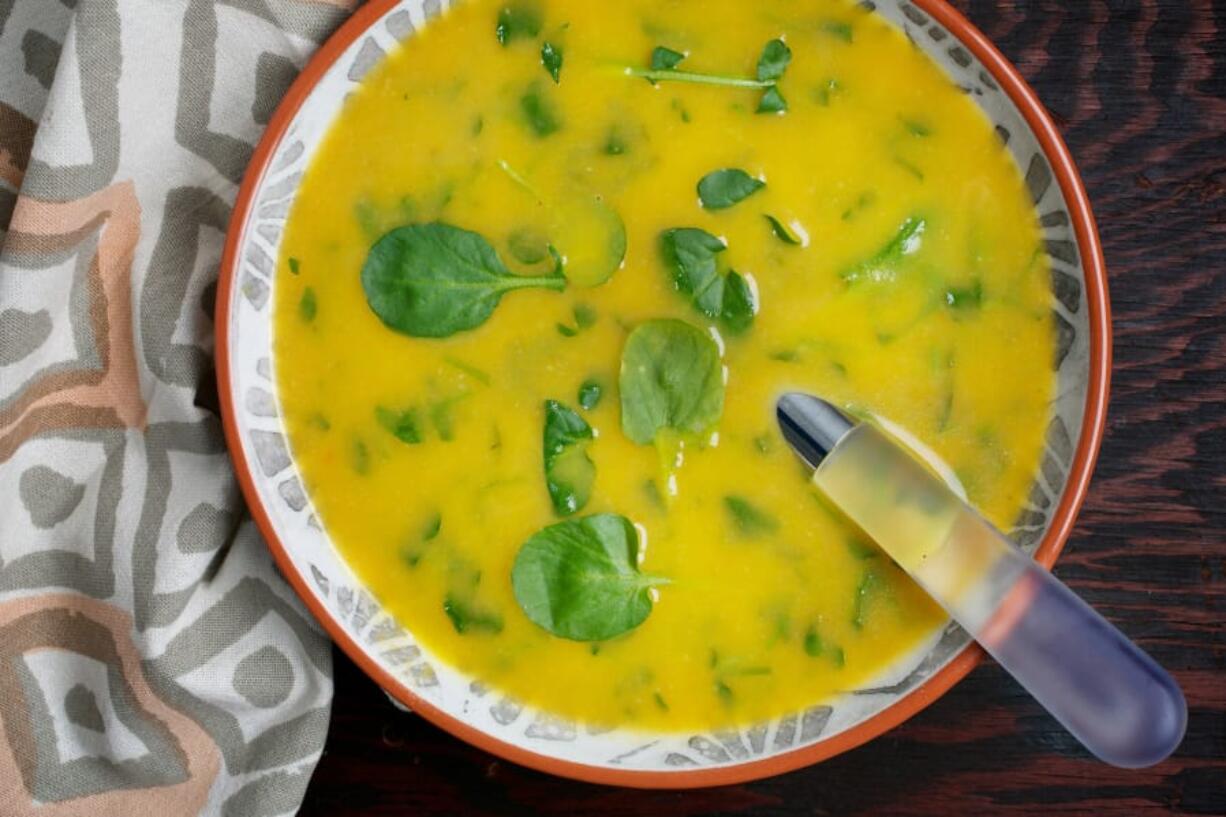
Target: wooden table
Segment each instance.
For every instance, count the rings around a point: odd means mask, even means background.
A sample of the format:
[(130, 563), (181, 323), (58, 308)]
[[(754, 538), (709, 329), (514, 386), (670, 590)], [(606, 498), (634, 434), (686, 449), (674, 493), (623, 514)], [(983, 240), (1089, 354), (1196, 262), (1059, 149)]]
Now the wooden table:
[(1191, 707), (1188, 735), (1176, 757), (1150, 770), (1123, 772), (1096, 762), (994, 665), (985, 664), (929, 709), (879, 740), (820, 765), (758, 783), (689, 793), (631, 791), (570, 782), (514, 766), (469, 747), (414, 716), (401, 713), (339, 652), (336, 661), (336, 697), (329, 744), (308, 791), (303, 816), (539, 814), (572, 817), (610, 815), (815, 815), (992, 813), (1058, 815), (1226, 814), (1226, 392), (1226, 0), (960, 0), (956, 3), (1016, 63), (1050, 109), (1080, 166), (1098, 218), (1109, 269), (1116, 345), (1109, 427), (1088, 501), (1056, 572), (1176, 675)]

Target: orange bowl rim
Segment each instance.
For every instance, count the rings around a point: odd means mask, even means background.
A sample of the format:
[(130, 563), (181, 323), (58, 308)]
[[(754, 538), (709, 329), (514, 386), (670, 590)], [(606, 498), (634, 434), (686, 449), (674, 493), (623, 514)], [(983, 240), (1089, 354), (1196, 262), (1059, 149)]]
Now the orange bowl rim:
[[(217, 377), (224, 433), (246, 503), (281, 572), (316, 619), (351, 660), (397, 700), (452, 735), (504, 759), (540, 771), (587, 782), (643, 788), (679, 789), (735, 784), (768, 777), (815, 764), (856, 747), (897, 726), (927, 707), (976, 667), (985, 655), (977, 645), (969, 645), (926, 681), (877, 714), (828, 739), (762, 759), (705, 768), (674, 771), (615, 769), (555, 758), (503, 741), (450, 715), (418, 695), (374, 661), (311, 591), (304, 576), (297, 571), (261, 500), (239, 438), (229, 362), (230, 301), (238, 272), (238, 251), (257, 188), (289, 126), (316, 84), (352, 43), (396, 5), (399, 0), (371, 0), (355, 12), (315, 53), (279, 104), (253, 154), (234, 205), (221, 262), (215, 316)], [(1090, 330), (1089, 379), (1082, 428), (1065, 489), (1046, 534), (1034, 555), (1049, 570), (1064, 546), (1084, 501), (1105, 428), (1112, 355), (1111, 318), (1104, 258), (1090, 202), (1074, 162), (1051, 117), (1018, 71), (973, 24), (944, 0), (911, 0), (912, 4), (946, 28), (972, 52), (1017, 107), (1036, 136), (1066, 201), (1082, 261)]]

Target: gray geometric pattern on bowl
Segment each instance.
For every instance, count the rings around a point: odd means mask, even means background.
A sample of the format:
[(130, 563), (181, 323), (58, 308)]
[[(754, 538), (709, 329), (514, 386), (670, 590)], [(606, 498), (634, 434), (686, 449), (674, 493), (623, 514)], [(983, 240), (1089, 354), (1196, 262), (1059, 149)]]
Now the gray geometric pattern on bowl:
[[(496, 738), (542, 755), (596, 766), (659, 771), (743, 762), (825, 741), (885, 709), (944, 666), (970, 642), (966, 634), (953, 624), (898, 660), (870, 684), (810, 708), (744, 729), (685, 734), (651, 734), (633, 730), (588, 728), (513, 701), (436, 660), (363, 587), (336, 550), (314, 514), (288, 446), (279, 417), (271, 361), (271, 307), (282, 228), (302, 175), (342, 100), (386, 53), (451, 4), (442, 0), (403, 0), (362, 33), (321, 79), (290, 124), (253, 196), (254, 205), (240, 238), (238, 283), (229, 305), (232, 403), (240, 408), (235, 419), (261, 501), (296, 570), (307, 579), (311, 590), (373, 661), (408, 688), (456, 718)], [(1043, 458), (1026, 508), (1017, 520), (1012, 537), (1031, 552), (1042, 539), (1064, 488), (1081, 427), (1089, 374), (1089, 331), (1082, 266), (1064, 198), (1037, 140), (1017, 108), (970, 52), (947, 30), (910, 3), (896, 1), (860, 4), (889, 20), (932, 57), (986, 113), (1022, 170), (1039, 214), (1052, 269), (1052, 313), (1058, 332), (1056, 361), (1058, 385)]]

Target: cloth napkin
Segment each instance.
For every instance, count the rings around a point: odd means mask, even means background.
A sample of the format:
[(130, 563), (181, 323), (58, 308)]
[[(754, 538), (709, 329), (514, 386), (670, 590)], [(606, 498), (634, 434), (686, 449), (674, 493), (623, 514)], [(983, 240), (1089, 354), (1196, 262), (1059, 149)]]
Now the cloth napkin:
[(355, 5), (344, 0), (0, 0), (0, 815), (278, 815), (296, 812), (325, 741), (332, 693), (329, 643), (277, 573), (242, 504), (219, 424), (213, 365), (212, 313), (223, 235), (242, 174), (264, 125), (302, 63)]

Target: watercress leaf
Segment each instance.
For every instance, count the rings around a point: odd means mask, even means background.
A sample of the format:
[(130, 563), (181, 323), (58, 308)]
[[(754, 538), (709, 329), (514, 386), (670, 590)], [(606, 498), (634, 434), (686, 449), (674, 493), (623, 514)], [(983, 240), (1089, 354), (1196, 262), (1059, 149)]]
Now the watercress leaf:
[(546, 248), (555, 261), (556, 273), (581, 286), (595, 286), (607, 280), (622, 264), (626, 250), (626, 236), (625, 225), (617, 211), (599, 195), (581, 189), (569, 195), (546, 199), (529, 179), (504, 160), (498, 160), (498, 166), (513, 182), (534, 199), (537, 206), (545, 209), (549, 218), (548, 230), (551, 241)]
[(361, 281), (367, 301), (372, 310), (388, 327), (407, 335), (421, 337), (444, 337), (479, 326), (490, 316), (503, 295), (510, 290), (532, 287), (562, 289), (566, 282), (558, 276), (530, 277), (513, 275), (506, 268), (491, 245), (479, 234), (440, 222), (401, 226), (384, 235), (372, 248), (361, 271)]
[(981, 279), (976, 279), (965, 287), (951, 286), (945, 291), (945, 300), (948, 307), (958, 311), (967, 311), (979, 308), (982, 304), (984, 296), (982, 283)]
[(547, 251), (554, 263), (553, 276), (560, 279), (564, 277), (565, 262), (561, 255), (553, 244), (547, 245)]
[(471, 379), (485, 386), (489, 386), (492, 381), (491, 375), (487, 372), (457, 357), (450, 355), (445, 355), (442, 360), (447, 364)]
[(608, 132), (602, 150), (605, 155), (612, 156), (620, 156), (626, 153), (629, 148), (625, 135), (617, 128), (613, 127)]
[(593, 379), (588, 379), (582, 383), (578, 391), (578, 401), (581, 407), (585, 410), (593, 410), (599, 403), (603, 393), (603, 389), (600, 383)]
[(841, 85), (837, 79), (831, 78), (821, 84), (816, 91), (816, 98), (819, 104), (824, 107), (828, 107), (833, 97), (837, 95), (841, 89)]
[(722, 323), (729, 332), (736, 334), (744, 331), (752, 325), (757, 309), (756, 296), (747, 279), (734, 271), (730, 271), (724, 280), (723, 301), (720, 318)]
[(575, 319), (576, 326), (581, 330), (588, 328), (595, 324), (598, 316), (594, 308), (589, 305), (580, 303), (575, 306), (572, 311)]
[(542, 24), (541, 12), (535, 2), (514, 2), (504, 6), (499, 10), (495, 31), (498, 42), (504, 46), (517, 39), (529, 39), (534, 38), (539, 34)]
[(651, 56), (650, 66), (652, 70), (670, 70), (676, 68), (685, 58), (685, 54), (663, 46), (658, 46), (653, 49)]
[(678, 290), (693, 297), (696, 307), (710, 317), (718, 317), (723, 307), (723, 280), (716, 268), (716, 256), (727, 248), (722, 240), (698, 228), (675, 228), (662, 232), (660, 242), (661, 252)]
[(507, 238), (507, 247), (512, 257), (523, 264), (534, 265), (548, 258), (548, 238), (539, 230), (529, 227), (515, 229)]
[(756, 76), (759, 81), (768, 81), (773, 82), (779, 80), (783, 75), (790, 62), (792, 54), (790, 48), (780, 39), (771, 39), (764, 47), (758, 62)]
[(883, 281), (892, 280), (896, 272), (895, 266), (906, 257), (920, 251), (927, 224), (926, 219), (920, 216), (911, 216), (904, 221), (887, 243), (870, 258), (844, 271), (841, 276), (844, 281), (851, 283), (861, 280)]
[(554, 243), (565, 257), (563, 272), (567, 280), (580, 286), (591, 287), (606, 282), (621, 266), (625, 257), (627, 241), (624, 223), (618, 212), (598, 196), (583, 194), (554, 207), (551, 220), (551, 232)]
[(316, 296), (313, 288), (307, 287), (303, 292), (298, 305), (298, 312), (300, 317), (303, 321), (308, 323), (313, 322), (316, 317), (318, 309)]
[(810, 625), (803, 636), (803, 648), (805, 653), (811, 657), (819, 657), (823, 651), (823, 643), (820, 634), (815, 625)]
[(603, 641), (625, 633), (640, 625), (652, 611), (650, 588), (668, 582), (659, 578), (643, 575), (638, 568), (639, 537), (631, 521), (616, 514), (597, 514), (577, 519), (560, 522), (540, 530), (526, 541), (517, 555), (511, 573), (512, 587), (516, 600), (529, 619), (555, 636), (578, 641)]
[(409, 444), (420, 444), (423, 440), (420, 418), (418, 410), (413, 408), (396, 411), (379, 406), (374, 410), (378, 424), (402, 442)]
[(594, 437), (591, 427), (580, 415), (557, 401), (546, 400), (543, 438), (543, 457), (546, 486), (555, 512), (564, 516), (580, 511), (588, 502), (595, 476), (595, 466), (587, 452), (588, 444)]
[(542, 88), (534, 84), (520, 97), (520, 110), (525, 123), (538, 138), (546, 138), (559, 130), (561, 126), (561, 121), (551, 100), (545, 94)]
[(725, 388), (719, 347), (709, 335), (687, 323), (672, 318), (648, 321), (636, 327), (630, 334), (623, 349), (619, 379), (622, 427), (627, 437), (639, 444), (651, 444), (662, 429), (671, 429), (683, 434), (702, 435), (714, 428), (722, 414)]
[(442, 518), (441, 513), (435, 511), (418, 530), (411, 534), (401, 548), (399, 554), (401, 558), (409, 568), (415, 569), (433, 548), (433, 543), (439, 535), (442, 527)]
[(358, 438), (354, 438), (351, 443), (350, 452), (350, 465), (357, 474), (364, 476), (370, 472), (370, 453), (368, 447), (362, 439)]
[(772, 86), (763, 93), (756, 112), (762, 114), (776, 114), (786, 112), (788, 108), (786, 100), (776, 86)]
[(750, 537), (758, 537), (775, 532), (778, 528), (778, 522), (774, 517), (759, 508), (745, 498), (733, 495), (724, 497), (724, 505), (735, 529), (740, 535)]
[(772, 233), (781, 241), (790, 245), (800, 245), (801, 241), (789, 228), (789, 227), (773, 216), (767, 214), (763, 216), (769, 223)]
[(573, 309), (573, 313), (575, 322), (574, 326), (561, 323), (556, 324), (557, 331), (565, 337), (574, 337), (584, 330), (591, 327), (597, 321), (597, 313), (592, 307), (586, 304), (577, 304)]
[(561, 48), (547, 41), (542, 45), (541, 56), (541, 61), (546, 70), (556, 84), (560, 83), (560, 73), (563, 63), (563, 53)]
[(497, 634), (503, 630), (503, 620), (498, 614), (481, 607), (454, 594), (448, 594), (443, 603), (443, 610), (450, 620), (456, 632), (460, 634), (474, 633)]
[(903, 125), (910, 134), (918, 138), (926, 138), (932, 135), (932, 128), (926, 123), (917, 119), (909, 119), (903, 118)]
[(872, 598), (878, 590), (881, 580), (875, 567), (869, 566), (865, 570), (857, 586), (853, 600), (851, 619), (852, 626), (858, 630), (863, 628), (867, 615), (867, 611)]
[(447, 442), (454, 438), (454, 427), (452, 413), (452, 407), (463, 398), (457, 397), (436, 401), (429, 408), (430, 421), (441, 440)]
[(735, 168), (728, 168), (714, 171), (705, 175), (698, 183), (697, 190), (702, 206), (707, 209), (714, 210), (727, 208), (743, 200), (765, 186), (765, 182), (750, 175), (746, 171)]
[(846, 43), (851, 43), (853, 40), (853, 27), (848, 23), (843, 21), (831, 20), (821, 23), (820, 30)]

